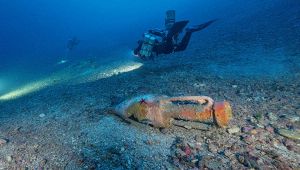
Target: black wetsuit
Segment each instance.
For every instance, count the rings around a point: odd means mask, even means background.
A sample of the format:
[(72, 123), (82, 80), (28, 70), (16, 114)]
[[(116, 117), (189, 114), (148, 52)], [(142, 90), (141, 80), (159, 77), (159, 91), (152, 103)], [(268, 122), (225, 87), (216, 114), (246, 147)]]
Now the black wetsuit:
[[(182, 32), (183, 28), (187, 25), (188, 21), (184, 21), (176, 22), (173, 27), (169, 30), (167, 36), (163, 36), (163, 41), (154, 45), (152, 50), (154, 54), (158, 55), (161, 54), (169, 54), (174, 52), (183, 51), (186, 49), (189, 43), (191, 36), (193, 32), (199, 31), (207, 27), (211, 24), (217, 20), (211, 20), (211, 21), (204, 23), (193, 28), (187, 28), (185, 34), (182, 39), (179, 43), (177, 43), (177, 39), (180, 32)], [(134, 49), (134, 54), (139, 55), (139, 51), (141, 50), (143, 43), (143, 41), (138, 41), (138, 47)], [(144, 59), (143, 56), (139, 56), (143, 59)], [(153, 56), (151, 56), (151, 59), (153, 59)]]

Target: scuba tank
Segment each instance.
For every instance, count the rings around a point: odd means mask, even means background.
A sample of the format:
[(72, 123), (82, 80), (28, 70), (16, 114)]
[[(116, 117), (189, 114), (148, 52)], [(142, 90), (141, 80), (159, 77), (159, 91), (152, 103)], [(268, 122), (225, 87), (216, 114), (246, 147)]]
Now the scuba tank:
[(171, 29), (174, 23), (175, 23), (176, 18), (175, 14), (176, 16), (175, 10), (168, 10), (166, 13), (165, 22), (165, 26), (166, 30), (167, 30)]
[(161, 41), (162, 41), (160, 36), (154, 34), (150, 32), (148, 32), (144, 34), (144, 38), (142, 46), (140, 52), (141, 57), (150, 58), (153, 56), (153, 49), (154, 45), (155, 45)]
[(166, 38), (166, 34), (173, 26), (175, 22), (175, 10), (168, 10), (166, 13), (165, 24), (166, 30), (160, 30), (156, 29), (150, 30), (146, 33), (144, 35), (143, 42), (141, 48), (139, 52), (140, 57), (145, 58), (143, 59), (148, 59), (152, 57), (153, 57), (153, 47), (158, 44), (162, 43), (165, 38)]

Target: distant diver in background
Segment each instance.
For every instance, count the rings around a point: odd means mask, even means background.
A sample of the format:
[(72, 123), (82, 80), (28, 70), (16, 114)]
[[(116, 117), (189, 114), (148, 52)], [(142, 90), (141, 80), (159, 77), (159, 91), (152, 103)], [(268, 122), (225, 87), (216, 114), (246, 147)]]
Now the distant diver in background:
[(76, 46), (78, 46), (78, 45), (80, 42), (79, 38), (78, 40), (77, 37), (74, 37), (72, 38), (67, 41), (66, 50), (66, 56), (64, 57), (58, 62), (56, 63), (59, 65), (67, 63), (69, 58), (70, 58), (71, 53)]
[(150, 30), (144, 34), (143, 40), (138, 40), (138, 46), (133, 50), (134, 55), (144, 60), (153, 60), (155, 55), (157, 56), (160, 54), (169, 54), (174, 52), (183, 51), (186, 49), (189, 43), (192, 33), (199, 31), (207, 27), (211, 24), (217, 20), (212, 20), (202, 24), (191, 27), (185, 28), (185, 33), (183, 37), (179, 43), (178, 37), (188, 23), (189, 21), (187, 20), (175, 22), (175, 10), (170, 10), (166, 12), (165, 26), (165, 30), (154, 29)]
[(80, 43), (80, 39), (79, 41), (76, 37), (72, 37), (74, 38), (69, 39), (67, 43), (67, 48), (70, 52), (71, 51)]

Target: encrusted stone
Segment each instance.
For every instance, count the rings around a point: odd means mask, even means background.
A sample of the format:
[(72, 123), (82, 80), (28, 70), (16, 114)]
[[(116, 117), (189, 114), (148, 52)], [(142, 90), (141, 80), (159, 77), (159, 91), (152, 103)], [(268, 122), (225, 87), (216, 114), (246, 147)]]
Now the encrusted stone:
[(235, 127), (227, 129), (227, 132), (230, 134), (232, 134), (240, 132), (240, 128), (238, 127)]

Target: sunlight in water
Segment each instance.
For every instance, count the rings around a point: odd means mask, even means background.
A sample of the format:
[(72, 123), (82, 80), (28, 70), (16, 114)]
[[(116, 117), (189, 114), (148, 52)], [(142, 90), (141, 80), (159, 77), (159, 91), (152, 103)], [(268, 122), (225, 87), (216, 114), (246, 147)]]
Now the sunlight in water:
[(67, 83), (74, 84), (92, 82), (101, 79), (106, 78), (123, 73), (132, 71), (137, 69), (141, 67), (143, 63), (133, 62), (132, 61), (126, 63), (122, 65), (117, 64), (106, 68), (107, 69), (99, 68), (95, 68), (92, 70), (87, 66), (82, 70), (78, 74), (78, 67), (71, 67), (54, 74), (47, 78), (24, 85), (24, 86), (0, 96), (0, 101), (3, 101), (15, 99), (23, 96), (43, 89), (47, 87), (62, 83)]

